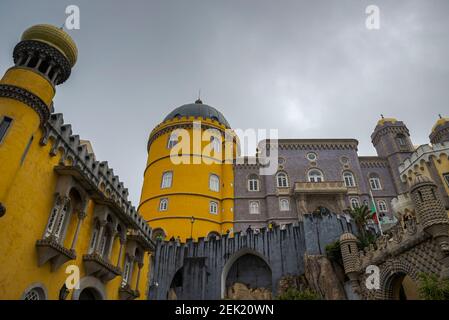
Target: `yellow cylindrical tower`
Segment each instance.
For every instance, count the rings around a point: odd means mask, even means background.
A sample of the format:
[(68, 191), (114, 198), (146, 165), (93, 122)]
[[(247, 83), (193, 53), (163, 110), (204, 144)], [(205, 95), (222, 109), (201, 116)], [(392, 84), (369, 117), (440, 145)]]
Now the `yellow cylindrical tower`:
[(0, 171), (1, 175), (0, 184), (0, 217), (7, 212), (7, 208), (4, 204), (8, 195), (8, 191), (24, 161), (31, 144), (38, 143), (45, 128), (45, 124), (53, 108), (52, 101), (55, 94), (55, 86), (62, 83), (70, 76), (71, 70), (77, 59), (77, 48), (70, 36), (62, 30), (51, 25), (36, 25), (26, 30), (22, 35), (21, 41), (15, 47), (13, 54), (15, 66), (7, 70), (0, 82)]
[(148, 156), (140, 202), (139, 211), (152, 227), (155, 237), (174, 238), (183, 241), (189, 238), (205, 237), (209, 235), (219, 235), (232, 232), (233, 222), (234, 190), (233, 162), (236, 151), (236, 137), (223, 115), (214, 108), (203, 103), (199, 99), (194, 103), (184, 105), (173, 110), (150, 134), (148, 145)]

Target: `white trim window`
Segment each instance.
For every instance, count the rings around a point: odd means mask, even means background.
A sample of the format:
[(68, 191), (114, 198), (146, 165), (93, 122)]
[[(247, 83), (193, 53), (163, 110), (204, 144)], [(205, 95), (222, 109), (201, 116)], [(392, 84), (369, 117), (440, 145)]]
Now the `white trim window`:
[(159, 207), (159, 211), (167, 211), (168, 209), (168, 198), (162, 198), (161, 200), (160, 198)]
[(279, 202), (280, 211), (290, 211), (290, 203), (289, 199), (285, 198), (281, 198), (280, 197)]
[(343, 179), (346, 187), (355, 187), (356, 185), (353, 173), (349, 171), (345, 171), (343, 174)]
[(386, 202), (384, 200), (380, 200), (377, 202), (379, 213), (385, 213), (389, 210), (388, 209)]
[(252, 174), (249, 176), (248, 183), (248, 189), (249, 191), (253, 191), (255, 192), (260, 191), (260, 182), (258, 177), (256, 174)]
[(379, 176), (376, 174), (372, 174), (371, 176), (370, 174), (369, 182), (371, 190), (381, 190), (382, 188), (381, 182)]
[(278, 172), (276, 175), (277, 187), (280, 188), (284, 188), (289, 186), (289, 183), (287, 174), (284, 172)]
[(449, 172), (445, 172), (447, 173), (443, 173), (443, 179), (449, 188)]
[(209, 210), (210, 214), (216, 214), (214, 215), (218, 214), (218, 203), (215, 201), (210, 201)]
[(260, 212), (260, 206), (259, 201), (249, 201), (249, 210), (250, 214), (259, 214)]
[(215, 192), (219, 192), (220, 188), (220, 180), (218, 176), (214, 174), (211, 174), (209, 177), (209, 189)]
[(353, 210), (359, 207), (360, 207), (360, 203), (358, 198), (352, 198), (350, 199), (351, 207)]
[(172, 186), (172, 182), (173, 172), (171, 171), (166, 171), (168, 172), (164, 172), (162, 176), (161, 187), (162, 189), (166, 188), (170, 188)]
[(172, 132), (169, 137), (169, 138), (167, 142), (167, 148), (170, 149), (174, 147), (178, 142), (179, 141), (179, 137), (177, 132)]
[(221, 139), (219, 137), (215, 136), (211, 136), (210, 139), (211, 148), (214, 152), (218, 153), (221, 152)]
[(317, 169), (313, 169), (308, 172), (308, 178), (309, 182), (323, 182), (324, 180), (323, 173), (319, 170)]
[(398, 143), (400, 147), (408, 146), (407, 145), (406, 137), (402, 134), (398, 134), (396, 137)]

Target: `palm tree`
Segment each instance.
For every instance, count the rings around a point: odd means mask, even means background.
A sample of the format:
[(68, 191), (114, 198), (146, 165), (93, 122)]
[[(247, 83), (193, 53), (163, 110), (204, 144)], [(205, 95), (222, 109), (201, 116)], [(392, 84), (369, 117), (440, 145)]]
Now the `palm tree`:
[(354, 220), (357, 226), (360, 231), (363, 238), (365, 238), (366, 234), (365, 233), (365, 227), (368, 220), (371, 219), (371, 210), (365, 205), (361, 205), (363, 206), (356, 207), (350, 210), (350, 214)]

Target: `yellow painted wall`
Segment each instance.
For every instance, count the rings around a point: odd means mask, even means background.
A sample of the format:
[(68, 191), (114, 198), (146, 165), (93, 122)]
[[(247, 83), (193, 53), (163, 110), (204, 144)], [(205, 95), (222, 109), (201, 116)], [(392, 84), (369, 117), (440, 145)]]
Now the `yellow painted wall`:
[[(201, 151), (210, 144), (209, 140), (202, 141), (200, 148), (195, 149), (193, 140), (195, 130), (201, 135), (207, 129), (206, 125), (211, 126), (221, 132), (224, 147), (224, 135), (225, 127), (217, 122), (209, 119), (201, 119), (202, 131), (192, 128), (187, 129), (190, 139), (190, 148), (182, 151), (182, 156), (184, 160), (190, 159), (190, 164), (174, 164), (170, 156), (171, 149), (167, 149), (167, 143), (172, 131), (179, 126), (191, 124), (196, 121), (193, 117), (183, 118), (166, 121), (156, 127), (149, 137), (157, 136), (150, 145), (141, 196), (139, 210), (145, 219), (148, 220), (153, 229), (163, 228), (168, 238), (179, 236), (182, 242), (191, 237), (191, 232), (194, 239), (207, 236), (212, 230), (221, 234), (231, 231), (233, 224), (234, 188), (233, 184), (234, 180), (233, 168), (231, 163), (235, 155), (235, 144), (231, 143), (233, 150), (233, 156), (230, 163), (225, 163), (225, 151), (223, 146), (221, 153), (211, 152), (212, 159), (206, 158), (213, 164), (205, 163), (195, 164), (194, 160), (201, 160)], [(209, 190), (209, 178), (212, 173), (220, 177), (220, 188), (219, 193)], [(173, 175), (171, 187), (162, 189), (161, 185), (163, 172), (171, 171)], [(219, 205), (218, 214), (210, 214), (209, 209), (210, 201), (216, 201)], [(167, 198), (169, 202), (167, 211), (159, 211), (159, 203), (161, 198)], [(192, 228), (191, 217), (196, 217)]]
[[(82, 255), (87, 253), (93, 228), (93, 215), (95, 204), (92, 200), (88, 204), (87, 215), (83, 222), (75, 249), (77, 254), (76, 260), (69, 261), (52, 273), (49, 262), (39, 267), (36, 246), (36, 240), (42, 239), (54, 201), (54, 197), (58, 176), (53, 169), (58, 163), (62, 154), (51, 157), (50, 152), (52, 141), (43, 146), (39, 144), (43, 134), (39, 126), (39, 117), (31, 107), (12, 99), (0, 98), (0, 118), (5, 115), (14, 119), (13, 123), (0, 145), (0, 200), (7, 209), (6, 214), (0, 218), (0, 264), (2, 268), (0, 275), (0, 299), (20, 299), (25, 290), (34, 283), (41, 283), (46, 287), (49, 299), (58, 299), (59, 292), (67, 277), (65, 272), (66, 266), (73, 264), (79, 266), (81, 278), (85, 276)], [(1, 82), (15, 85), (28, 89), (49, 102), (54, 94), (52, 87), (46, 86), (36, 73), (26, 70), (10, 70)], [(119, 299), (118, 290), (122, 277), (118, 276), (105, 284), (107, 299)], [(139, 285), (140, 299), (144, 299), (148, 279), (149, 255), (145, 253), (145, 264), (142, 270)], [(78, 219), (72, 216), (63, 246), (70, 248)], [(115, 265), (119, 254), (119, 241), (116, 237), (111, 257), (111, 263)], [(22, 164), (20, 160), (32, 134), (34, 139)], [(124, 252), (119, 266), (123, 269), (125, 255)], [(73, 298), (71, 292), (67, 299)], [(131, 282), (134, 290), (135, 282)]]

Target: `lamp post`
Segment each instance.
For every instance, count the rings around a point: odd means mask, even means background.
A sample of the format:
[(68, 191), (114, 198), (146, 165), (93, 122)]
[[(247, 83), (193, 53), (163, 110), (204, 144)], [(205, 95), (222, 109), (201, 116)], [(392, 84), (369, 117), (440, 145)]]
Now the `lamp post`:
[(195, 217), (193, 215), (191, 218), (191, 231), (190, 238), (193, 239), (193, 225), (195, 221)]

